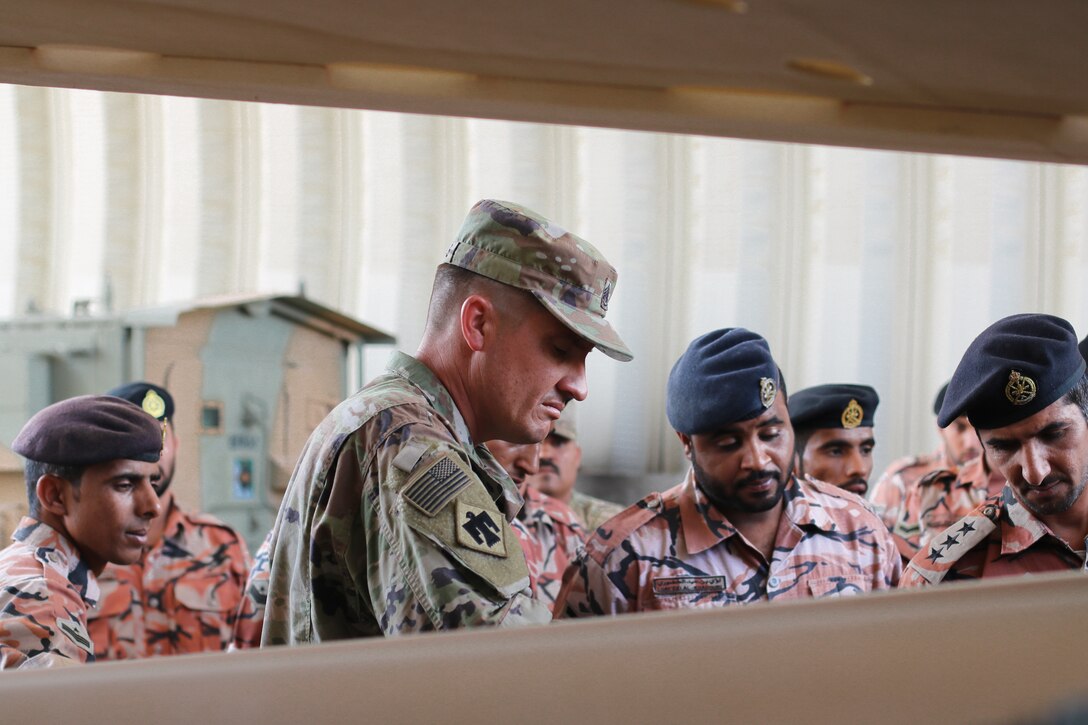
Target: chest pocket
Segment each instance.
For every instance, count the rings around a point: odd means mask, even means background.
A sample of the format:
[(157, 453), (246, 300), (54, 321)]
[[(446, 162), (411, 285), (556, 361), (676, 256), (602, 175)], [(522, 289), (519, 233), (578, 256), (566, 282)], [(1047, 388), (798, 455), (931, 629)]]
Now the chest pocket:
[(845, 575), (814, 579), (808, 579), (807, 584), (808, 590), (812, 597), (819, 598), (851, 596), (868, 592), (871, 588), (871, 581), (864, 575)]
[(236, 585), (232, 580), (221, 575), (206, 575), (198, 577), (185, 577), (173, 583), (173, 597), (177, 604), (172, 613), (171, 632), (165, 633), (162, 641), (150, 644), (157, 654), (170, 654), (172, 645), (174, 652), (179, 653), (223, 650), (229, 644), (235, 611), (238, 605), (240, 594)]

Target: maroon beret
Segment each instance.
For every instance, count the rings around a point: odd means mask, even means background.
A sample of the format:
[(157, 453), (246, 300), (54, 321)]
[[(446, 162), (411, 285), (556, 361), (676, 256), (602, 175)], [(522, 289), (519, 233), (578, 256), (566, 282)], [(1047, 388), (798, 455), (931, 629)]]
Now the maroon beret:
[(58, 465), (82, 466), (122, 459), (155, 462), (159, 460), (163, 439), (162, 424), (135, 404), (117, 397), (98, 395), (84, 395), (54, 403), (35, 414), (25, 425), (12, 443), (12, 451), (30, 460)]

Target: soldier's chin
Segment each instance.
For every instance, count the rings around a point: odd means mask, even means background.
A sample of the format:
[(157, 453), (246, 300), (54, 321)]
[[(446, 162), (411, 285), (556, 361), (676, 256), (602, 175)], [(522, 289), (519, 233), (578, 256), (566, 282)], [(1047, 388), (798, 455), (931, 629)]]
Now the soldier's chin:
[(868, 484), (864, 481), (853, 480), (842, 483), (839, 487), (850, 492), (860, 496), (864, 496), (868, 489)]

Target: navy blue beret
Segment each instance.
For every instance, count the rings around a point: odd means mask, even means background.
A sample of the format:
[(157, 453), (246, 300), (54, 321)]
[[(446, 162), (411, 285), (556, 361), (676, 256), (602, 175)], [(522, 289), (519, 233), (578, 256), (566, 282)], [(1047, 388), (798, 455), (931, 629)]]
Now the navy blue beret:
[(123, 398), (139, 406), (154, 417), (160, 420), (173, 420), (175, 407), (173, 399), (169, 392), (159, 386), (146, 382), (133, 382), (108, 390), (106, 395)]
[(667, 386), (666, 413), (671, 426), (677, 431), (687, 435), (712, 432), (734, 423), (757, 417), (773, 404), (781, 384), (779, 369), (771, 355), (768, 343), (760, 336), (744, 328), (727, 328), (705, 334), (695, 339), (674, 365), (670, 373)]
[(1081, 356), (1088, 362), (1088, 337), (1085, 337), (1078, 345)]
[(58, 465), (85, 466), (120, 459), (154, 462), (159, 460), (163, 439), (162, 424), (134, 404), (120, 398), (109, 396), (84, 395), (57, 402), (36, 413), (24, 426), (11, 445), (14, 452), (30, 460)]
[(940, 389), (937, 394), (934, 401), (933, 410), (934, 415), (938, 415), (943, 404), (947, 391), (949, 383), (947, 381)]
[(826, 384), (811, 387), (798, 391), (789, 397), (788, 405), (791, 421), (795, 430), (835, 428), (853, 429), (859, 427), (872, 427), (874, 414), (879, 402), (879, 396), (872, 387), (853, 384)]
[(938, 418), (938, 425), (945, 428), (961, 415), (966, 415), (975, 428), (992, 429), (1010, 425), (1037, 413), (1061, 398), (1085, 375), (1085, 361), (1079, 350), (1076, 335), (1070, 323), (1055, 316), (1040, 314), (1020, 314), (1003, 318), (983, 331), (969, 346), (951, 379)]

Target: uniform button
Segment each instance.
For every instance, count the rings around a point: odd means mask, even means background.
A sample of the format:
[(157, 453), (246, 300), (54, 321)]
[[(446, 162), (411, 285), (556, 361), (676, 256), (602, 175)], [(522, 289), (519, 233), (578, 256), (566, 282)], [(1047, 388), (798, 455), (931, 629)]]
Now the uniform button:
[(769, 586), (773, 588), (778, 586), (780, 582), (778, 578), (776, 577), (771, 577), (768, 582)]

